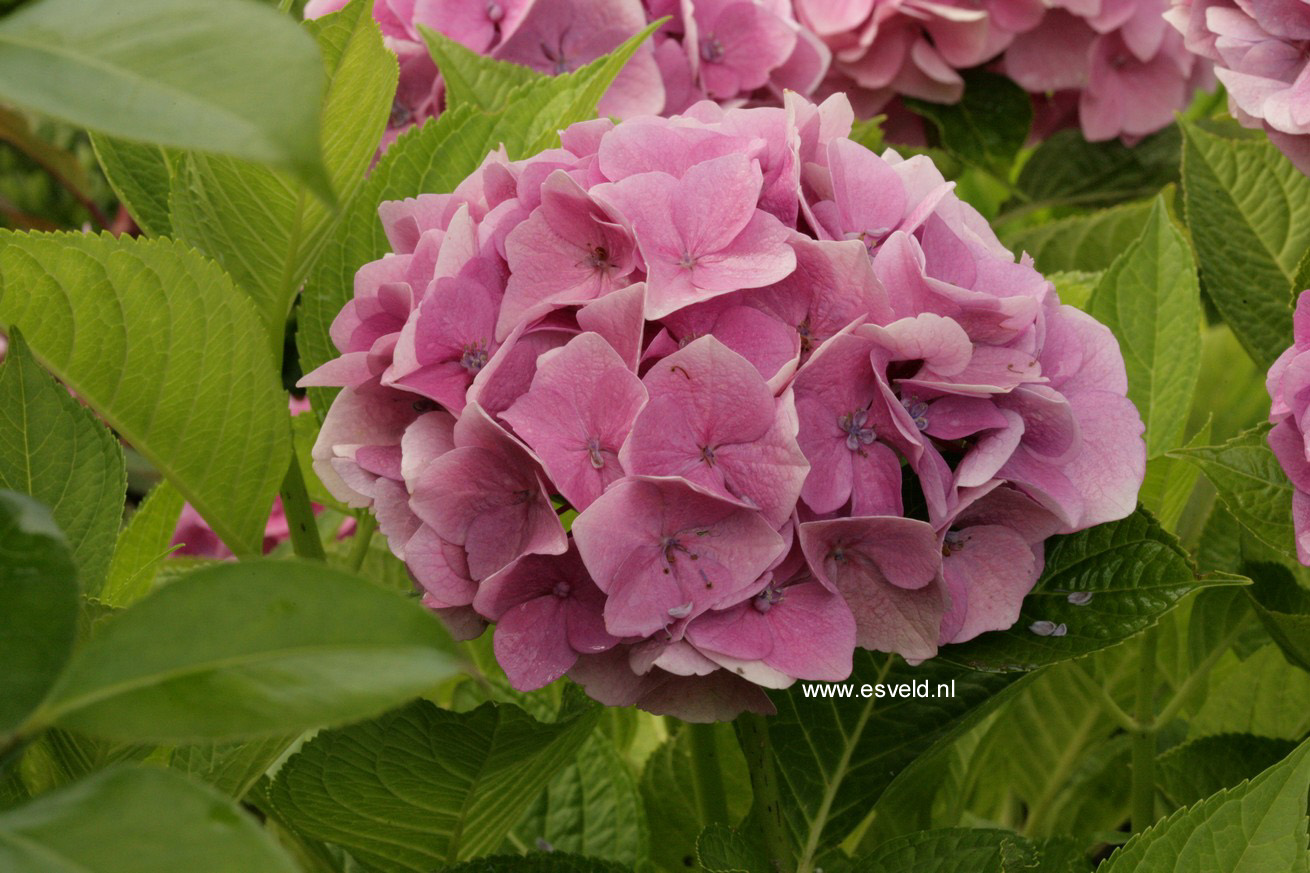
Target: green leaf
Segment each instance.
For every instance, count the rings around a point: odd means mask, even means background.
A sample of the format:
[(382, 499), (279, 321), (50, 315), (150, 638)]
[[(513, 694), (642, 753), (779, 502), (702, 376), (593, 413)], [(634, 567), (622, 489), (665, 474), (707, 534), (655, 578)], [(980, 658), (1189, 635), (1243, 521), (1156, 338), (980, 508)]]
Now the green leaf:
[(1009, 178), (1009, 170), (1028, 136), (1032, 121), (1032, 105), (1029, 96), (1008, 77), (980, 70), (966, 72), (964, 96), (960, 102), (948, 105), (910, 99), (905, 101), (907, 107), (935, 125), (940, 144), (950, 153), (966, 163), (988, 170), (1003, 179)]
[(645, 812), (634, 775), (626, 762), (607, 738), (596, 731), (580, 748), (575, 760), (557, 774), (514, 828), (509, 841), (530, 847), (547, 844), (555, 851), (568, 852), (615, 861), (631, 865), (650, 857), (650, 841)]
[(218, 790), (238, 800), (245, 796), (260, 778), (300, 735), (279, 736), (243, 743), (214, 745), (210, 744), (186, 746), (174, 749), (169, 759), (170, 768), (179, 771), (196, 780), (208, 783)]
[[(342, 213), (315, 199), (301, 183), (261, 166), (233, 158), (192, 153), (180, 156), (169, 200), (174, 234), (215, 258), (254, 300), (278, 355), (283, 344), (283, 326), (296, 295)], [(366, 173), (387, 123), (398, 74), (395, 58), (385, 47), (367, 1), (357, 0), (342, 10), (308, 25), (320, 45), (329, 74), (329, 84), (322, 101), (324, 160), (328, 176), (342, 203), (349, 203), (365, 183)]]
[(712, 824), (700, 833), (696, 843), (696, 859), (702, 869), (708, 873), (771, 873), (769, 860), (758, 841), (749, 838), (737, 830), (722, 824)]
[(172, 236), (172, 228), (168, 199), (177, 154), (170, 156), (166, 150), (157, 146), (110, 137), (92, 132), (91, 140), (97, 159), (114, 193), (127, 209), (140, 229), (149, 236)]
[(1288, 660), (1310, 672), (1310, 591), (1298, 584), (1291, 571), (1282, 565), (1256, 564), (1243, 567), (1255, 582), (1249, 591), (1257, 613), (1269, 634), (1279, 646)]
[(1310, 180), (1291, 165), (1265, 137), (1232, 139), (1208, 131), (1195, 124), (1184, 123), (1183, 177), (1187, 217), (1206, 293), (1252, 357), (1264, 369), (1291, 343), (1291, 312), (1288, 295), (1300, 259), (1310, 244)]
[(1294, 750), (1295, 741), (1244, 734), (1218, 734), (1192, 740), (1171, 749), (1158, 758), (1157, 775), (1162, 790), (1179, 806), (1190, 806), (1217, 792), (1234, 787), (1277, 763)]
[(1027, 198), (1026, 208), (1042, 205), (1075, 205), (1085, 208), (1103, 206), (1150, 197), (1166, 185), (1178, 181), (1181, 139), (1179, 129), (1174, 125), (1129, 147), (1116, 140), (1105, 142), (1088, 142), (1078, 130), (1066, 130), (1055, 133), (1039, 145), (1025, 164), (1017, 180), (1017, 187)]
[(1010, 232), (1002, 232), (1001, 238), (1008, 247), (1016, 251), (1026, 251), (1033, 257), (1036, 267), (1044, 273), (1064, 271), (1099, 271), (1108, 269), (1116, 258), (1140, 236), (1152, 209), (1151, 203), (1131, 203), (1081, 215), (1056, 220)]
[[(1200, 473), (1199, 468), (1176, 458), (1159, 457), (1148, 460), (1145, 478), (1139, 496), (1141, 503), (1156, 516), (1162, 527), (1168, 530), (1175, 530), (1191, 496)], [(1212, 420), (1207, 419), (1203, 427), (1188, 442), (1184, 448), (1193, 448), (1206, 445), (1211, 442)]]
[(528, 67), (514, 63), (497, 60), (475, 52), (438, 31), (421, 24), (417, 27), (441, 75), (445, 88), (447, 109), (468, 104), (479, 110), (493, 112), (505, 108), (513, 90), (548, 78)]
[(279, 814), (301, 833), (344, 847), (369, 867), (384, 871), (423, 871), (495, 850), (544, 787), (571, 760), (595, 725), (598, 709), (592, 708), (554, 723), (540, 724), (515, 706), (486, 704), (468, 713), (454, 713), (421, 700), (369, 722), (318, 734), (281, 768), (270, 795)]
[(1259, 540), (1284, 555), (1295, 556), (1291, 503), (1292, 487), (1265, 440), (1271, 427), (1267, 423), (1243, 432), (1222, 445), (1180, 449), (1170, 454), (1199, 466), (1203, 474), (1213, 483), (1224, 506), (1241, 525)]
[(330, 200), (331, 193), (320, 162), (317, 129), (319, 97), (322, 92), (322, 64), (311, 40), (287, 17), (255, 3), (211, 0), (99, 0), (92, 15), (83, 0), (40, 0), (0, 20), (0, 95), (18, 105), (113, 136), (183, 148), (196, 148), (275, 165), (295, 173)]
[(49, 507), (57, 526), (64, 533), (78, 569), (79, 581), (84, 589), (95, 590), (101, 585), (109, 567), (125, 499), (126, 473), (122, 449), (116, 439), (94, 416), (36, 364), (20, 331), (12, 331), (8, 351), (0, 370), (0, 487), (27, 494)]
[(1157, 458), (1180, 443), (1195, 388), (1201, 353), (1202, 312), (1195, 269), (1187, 239), (1172, 225), (1163, 198), (1157, 196), (1142, 234), (1115, 261), (1099, 282), (1086, 311), (1111, 329), (1119, 341), (1128, 374), (1128, 395), (1141, 413), (1146, 426), (1147, 458)]
[(1085, 311), (1092, 296), (1103, 275), (1103, 271), (1090, 272), (1084, 271), (1056, 271), (1046, 276), (1055, 286), (1061, 302)]
[(551, 852), (547, 854), (534, 854), (527, 856), (497, 855), (440, 868), (439, 873), (631, 873), (631, 869), (611, 862), (576, 855)]
[(39, 798), (0, 815), (0, 869), (37, 873), (228, 873), (257, 870), (261, 873), (295, 873), (295, 865), (250, 816), (220, 794), (161, 768), (117, 766)]
[(182, 244), (169, 241), (68, 234), (19, 234), (0, 231), (0, 325), (18, 325), (37, 359), (173, 482), (237, 555), (259, 554), (272, 499), (289, 463), (290, 440), (285, 395), (280, 389), (267, 343), (255, 312), (217, 266)]
[(148, 593), (153, 588), (160, 564), (172, 551), (171, 540), (185, 502), (175, 487), (165, 479), (152, 489), (118, 535), (117, 545), (105, 584), (98, 592), (87, 592), (106, 605), (119, 608), (128, 606)]
[(1198, 805), (1179, 812), (1134, 837), (1098, 868), (1103, 873), (1124, 873), (1147, 870), (1205, 871), (1209, 873), (1304, 873), (1310, 866), (1307, 845), (1307, 793), (1310, 789), (1310, 740), (1282, 761), (1235, 789), (1219, 792)]
[[(1045, 570), (1031, 593), (1025, 598), (1019, 619), (1011, 629), (986, 633), (969, 642), (944, 648), (939, 657), (977, 669), (994, 670), (1031, 669), (1114, 646), (1157, 622), (1187, 594), (1211, 586), (1241, 584), (1240, 577), (1197, 577), (1186, 551), (1149, 514), (1140, 509), (1127, 518), (1047, 541)], [(1032, 630), (1036, 622), (1049, 622), (1038, 629), (1056, 628), (1057, 633), (1042, 634)]]
[(1225, 654), (1212, 671), (1208, 679), (1203, 702), (1189, 723), (1189, 736), (1194, 737), (1235, 732), (1298, 740), (1310, 730), (1310, 674), (1288, 663), (1277, 646), (1271, 643), (1242, 658), (1232, 651)]
[(441, 651), (446, 636), (438, 621), (418, 604), (341, 572), (305, 563), (269, 560), (219, 565), (200, 570), (161, 588), (104, 623), (75, 654), (37, 719), (101, 737), (181, 743), (279, 736), (297, 730), (368, 717), (428, 689), (453, 673), (452, 663)]
[(776, 757), (784, 810), (803, 863), (817, 858), (822, 850), (841, 841), (858, 825), (897, 774), (940, 739), (961, 727), (968, 719), (1005, 699), (1000, 693), (1014, 682), (1015, 676), (964, 670), (935, 659), (913, 668), (891, 656), (857, 650), (851, 679), (838, 685), (885, 684), (917, 683), (929, 696), (814, 699), (804, 693), (805, 683), (771, 695), (779, 714), (769, 722), (769, 735)]
[(1014, 832), (998, 829), (945, 828), (912, 833), (887, 842), (856, 862), (859, 870), (875, 870), (879, 873), (1007, 873), (1020, 870), (1053, 872), (1061, 868), (1041, 866), (1039, 851), (1036, 846)]
[(0, 671), (0, 746), (5, 733), (18, 726), (42, 700), (69, 657), (76, 635), (78, 590), (76, 572), (67, 544), (48, 510), (27, 496), (0, 490), (0, 617), (0, 664), (5, 665)]
[(90, 199), (90, 182), (86, 169), (72, 152), (59, 147), (36, 133), (24, 114), (0, 106), (0, 140), (9, 144), (36, 163), (48, 174), (81, 200)]

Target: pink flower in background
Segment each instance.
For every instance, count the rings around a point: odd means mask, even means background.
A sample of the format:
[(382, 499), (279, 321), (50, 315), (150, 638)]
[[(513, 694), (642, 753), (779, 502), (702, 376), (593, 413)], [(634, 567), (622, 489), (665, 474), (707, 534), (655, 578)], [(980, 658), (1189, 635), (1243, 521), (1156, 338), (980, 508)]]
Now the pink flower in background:
[[(765, 689), (848, 675), (856, 646), (927, 660), (947, 645), (1010, 626), (1041, 571), (1045, 539), (1129, 514), (1144, 473), (1143, 425), (1127, 398), (1123, 361), (1110, 331), (1060, 300), (1026, 256), (1017, 260), (927, 159), (872, 154), (848, 138), (854, 113), (842, 96), (818, 106), (788, 94), (785, 110), (695, 104), (681, 117), (587, 122), (563, 132), (561, 148), (513, 163), (495, 153), (453, 193), (383, 205), (380, 214), (396, 252), (361, 268), (355, 296), (332, 327), (341, 357), (306, 376), (306, 384), (342, 384), (313, 450), (316, 468), (338, 499), (373, 510), (392, 550), (406, 562), (427, 603), (465, 637), (495, 621), (495, 652), (514, 686), (531, 690), (567, 673), (598, 700), (708, 721), (771, 708)], [(735, 9), (727, 3), (703, 8), (709, 22)]]
[(1292, 509), (1297, 555), (1302, 564), (1310, 565), (1310, 442), (1307, 438), (1310, 425), (1307, 415), (1310, 407), (1310, 292), (1303, 291), (1298, 298), (1294, 318), (1294, 343), (1275, 362), (1269, 370), (1266, 384), (1271, 400), (1270, 420), (1274, 425), (1267, 438), (1269, 445), (1294, 488)]
[(1179, 0), (1165, 16), (1183, 37), (1187, 49), (1214, 63), (1215, 75), (1228, 91), (1230, 113), (1245, 126), (1266, 131), (1272, 141), (1303, 173), (1310, 174), (1310, 58), (1306, 48), (1310, 40), (1310, 5), (1302, 0)]

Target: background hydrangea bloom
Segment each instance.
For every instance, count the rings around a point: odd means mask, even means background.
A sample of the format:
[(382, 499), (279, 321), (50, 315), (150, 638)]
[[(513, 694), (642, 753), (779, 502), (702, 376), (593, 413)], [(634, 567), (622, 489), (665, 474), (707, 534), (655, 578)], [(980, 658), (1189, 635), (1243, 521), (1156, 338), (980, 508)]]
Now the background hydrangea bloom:
[(1216, 76), (1228, 90), (1230, 112), (1245, 126), (1264, 130), (1277, 147), (1304, 173), (1310, 174), (1310, 55), (1306, 54), (1310, 38), (1310, 5), (1302, 0), (1239, 0), (1178, 0), (1165, 17), (1183, 35), (1187, 49), (1213, 62)]
[(704, 720), (771, 708), (763, 689), (847, 675), (856, 645), (925, 660), (945, 645), (1010, 625), (1041, 571), (1044, 540), (1131, 513), (1144, 472), (1145, 450), (1116, 341), (1106, 328), (1066, 305), (1025, 256), (1017, 261), (927, 159), (873, 154), (849, 139), (852, 107), (839, 95), (818, 106), (789, 94), (785, 110), (696, 104), (680, 117), (587, 122), (563, 132), (562, 148), (516, 162), (494, 152), (454, 193), (385, 204), (380, 212), (396, 252), (364, 267), (331, 332), (342, 356), (308, 375), (303, 383), (342, 385), (312, 454), (324, 483), (351, 506), (372, 506), (383, 532), (436, 609), (464, 636), (497, 621), (495, 651), (517, 688), (537, 688), (567, 672), (599, 700)]
[(1310, 409), (1310, 292), (1303, 291), (1298, 299), (1294, 317), (1294, 343), (1277, 359), (1268, 372), (1266, 386), (1271, 399), (1270, 420), (1274, 425), (1267, 438), (1268, 443), (1293, 486), (1293, 517), (1297, 555), (1302, 564), (1310, 565), (1310, 442), (1306, 435), (1310, 425), (1307, 414)]

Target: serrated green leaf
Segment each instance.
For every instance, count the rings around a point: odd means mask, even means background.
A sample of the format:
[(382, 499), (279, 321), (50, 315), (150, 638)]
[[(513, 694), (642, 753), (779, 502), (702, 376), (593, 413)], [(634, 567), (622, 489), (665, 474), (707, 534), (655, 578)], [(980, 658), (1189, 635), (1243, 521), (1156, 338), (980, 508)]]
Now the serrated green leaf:
[(76, 636), (78, 588), (76, 570), (66, 542), (48, 509), (29, 497), (11, 491), (0, 491), (0, 614), (4, 617), (0, 624), (0, 693), (0, 746), (6, 733), (19, 725), (42, 700), (69, 657)]
[(153, 588), (160, 564), (172, 551), (171, 540), (185, 502), (175, 487), (165, 479), (152, 489), (120, 532), (108, 576), (103, 587), (97, 592), (87, 592), (107, 606), (123, 608), (138, 600)]
[(1128, 395), (1140, 411), (1146, 427), (1147, 458), (1156, 458), (1179, 444), (1192, 401), (1201, 354), (1202, 313), (1197, 278), (1188, 241), (1171, 223), (1163, 199), (1157, 196), (1141, 236), (1120, 255), (1101, 278), (1086, 311), (1114, 331), (1124, 357), (1128, 378)]
[(83, 590), (94, 591), (100, 587), (108, 570), (125, 499), (126, 473), (122, 450), (117, 440), (94, 416), (36, 364), (20, 331), (14, 330), (0, 372), (0, 487), (29, 495), (50, 508), (53, 518), (69, 544)]
[(439, 873), (631, 873), (631, 868), (611, 862), (570, 854), (552, 853), (546, 854), (534, 854), (527, 856), (497, 855), (440, 868)]
[[(1011, 629), (986, 633), (969, 642), (944, 648), (939, 657), (978, 669), (996, 670), (1027, 669), (1072, 658), (1116, 645), (1157, 622), (1187, 594), (1211, 586), (1239, 584), (1230, 578), (1198, 578), (1184, 549), (1149, 514), (1139, 509), (1127, 518), (1047, 541), (1045, 570), (1031, 593), (1025, 598), (1019, 619)], [(1040, 621), (1050, 625), (1037, 625), (1039, 630), (1056, 629), (1056, 633), (1040, 633), (1033, 627)], [(1071, 594), (1091, 595), (1090, 599), (1070, 598)]]
[(1213, 735), (1192, 740), (1175, 747), (1160, 756), (1157, 763), (1157, 776), (1161, 789), (1179, 806), (1190, 806), (1224, 789), (1233, 788), (1279, 762), (1294, 750), (1296, 743), (1290, 740), (1235, 733)]
[(223, 795), (161, 768), (119, 765), (0, 814), (0, 869), (37, 873), (227, 873), (258, 870), (262, 873), (295, 873), (297, 867), (251, 817)]
[(172, 157), (161, 147), (92, 133), (90, 138), (98, 161), (113, 191), (143, 232), (151, 236), (171, 236), (172, 228), (168, 200), (173, 172)]
[(1013, 832), (997, 829), (950, 828), (916, 832), (890, 841), (857, 861), (858, 869), (875, 870), (879, 873), (1001, 873), (1022, 869), (1036, 871), (1040, 870), (1040, 856), (1036, 846)]
[(1154, 869), (1216, 873), (1302, 873), (1310, 868), (1310, 853), (1307, 849), (1307, 793), (1310, 789), (1310, 741), (1305, 742), (1281, 762), (1264, 771), (1251, 781), (1231, 790), (1219, 792), (1198, 805), (1178, 813), (1135, 836), (1098, 868), (1105, 873), (1122, 873)]
[[(846, 685), (877, 684), (925, 683), (930, 697), (865, 697), (817, 699), (804, 693), (804, 684), (771, 695), (779, 714), (769, 722), (769, 736), (776, 758), (784, 810), (803, 864), (816, 859), (824, 849), (841, 841), (859, 824), (875, 801), (899, 773), (936, 742), (1005, 698), (1000, 694), (1015, 681), (1015, 675), (973, 672), (935, 659), (913, 668), (894, 657), (857, 649), (854, 670)], [(939, 686), (952, 690), (937, 698)]]
[(369, 722), (319, 734), (283, 765), (270, 794), (280, 815), (302, 833), (344, 847), (368, 866), (383, 871), (422, 871), (494, 851), (544, 787), (569, 762), (596, 724), (597, 710), (593, 708), (555, 723), (541, 724), (514, 706), (486, 704), (466, 714), (442, 710), (425, 701), (419, 701)]
[(258, 554), (273, 497), (289, 463), (290, 439), (285, 402), (257, 314), (217, 266), (182, 244), (170, 241), (67, 234), (19, 234), (0, 231), (0, 325), (18, 325), (37, 359), (172, 481), (236, 554)]
[(1116, 140), (1105, 142), (1088, 142), (1077, 129), (1060, 131), (1043, 141), (1024, 165), (1017, 181), (1017, 188), (1028, 198), (1024, 206), (1074, 205), (1091, 208), (1150, 197), (1166, 185), (1179, 180), (1181, 136), (1177, 126), (1171, 126), (1129, 147)]
[(475, 52), (438, 31), (421, 24), (417, 27), (441, 75), (446, 91), (446, 107), (453, 108), (467, 104), (482, 111), (495, 112), (505, 107), (512, 92), (519, 87), (532, 84), (547, 77), (523, 65), (494, 59)]
[(211, 566), (163, 587), (107, 621), (75, 654), (36, 719), (107, 738), (167, 742), (231, 741), (284, 735), (292, 731), (368, 717), (430, 688), (454, 672), (453, 662), (440, 650), (446, 637), (438, 621), (419, 605), (344, 573), (308, 563), (266, 560)]
[(553, 851), (568, 852), (632, 865), (651, 856), (646, 815), (635, 777), (627, 764), (606, 737), (596, 731), (580, 748), (574, 760), (555, 776), (513, 829), (510, 841), (529, 848), (548, 844)]
[(932, 123), (936, 128), (940, 144), (950, 153), (964, 162), (987, 170), (1004, 179), (1009, 178), (1009, 169), (1028, 136), (1032, 121), (1032, 103), (1027, 94), (1009, 78), (995, 73), (975, 70), (965, 73), (966, 84), (963, 97), (957, 104), (943, 104), (909, 99), (905, 101), (907, 107)]
[(1183, 178), (1187, 221), (1195, 247), (1204, 290), (1254, 360), (1266, 369), (1291, 342), (1291, 312), (1288, 296), (1299, 260), (1310, 245), (1310, 180), (1291, 165), (1266, 138), (1232, 139), (1206, 130), (1195, 124), (1184, 123)]
[(1099, 271), (1108, 269), (1117, 256), (1140, 236), (1152, 209), (1151, 203), (1131, 203), (1087, 214), (1060, 219), (1000, 234), (1003, 242), (1011, 249), (1031, 254), (1038, 269), (1045, 273), (1064, 271)]
[(1224, 506), (1243, 527), (1259, 540), (1284, 555), (1295, 555), (1291, 502), (1293, 489), (1265, 440), (1271, 427), (1267, 423), (1243, 432), (1222, 445), (1181, 449), (1170, 454), (1197, 465), (1205, 476), (1213, 483)]
[[(340, 218), (340, 211), (318, 201), (297, 181), (258, 165), (232, 158), (190, 153), (180, 157), (169, 200), (174, 235), (193, 244), (217, 260), (254, 300), (278, 355), (283, 344), (283, 327), (295, 296)], [(365, 175), (386, 125), (398, 75), (396, 60), (386, 48), (366, 0), (356, 0), (340, 11), (307, 24), (320, 46), (330, 79), (322, 101), (324, 166), (341, 203), (349, 203), (365, 183)]]
[(696, 859), (705, 873), (771, 873), (771, 865), (758, 840), (750, 839), (739, 831), (724, 824), (712, 824), (700, 833), (696, 843)]
[(91, 15), (84, 0), (41, 0), (10, 15), (0, 22), (0, 93), (8, 101), (70, 123), (127, 139), (234, 155), (287, 169), (331, 198), (319, 157), (317, 108), (323, 85), (321, 62), (312, 42), (288, 17), (254, 3), (207, 0), (100, 0)]
[(1256, 564), (1244, 568), (1254, 583), (1249, 592), (1257, 613), (1270, 636), (1279, 646), (1288, 660), (1310, 672), (1310, 591), (1298, 584), (1292, 573), (1284, 565)]

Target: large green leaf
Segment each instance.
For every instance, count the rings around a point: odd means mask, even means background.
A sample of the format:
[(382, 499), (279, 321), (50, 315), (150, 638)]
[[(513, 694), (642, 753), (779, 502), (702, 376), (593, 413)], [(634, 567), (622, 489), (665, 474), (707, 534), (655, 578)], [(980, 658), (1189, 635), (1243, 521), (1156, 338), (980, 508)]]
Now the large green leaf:
[(251, 817), (222, 795), (163, 769), (119, 765), (0, 815), (0, 869), (32, 873), (231, 873), (248, 870), (263, 873), (296, 873), (295, 865)]
[[(314, 198), (302, 184), (262, 166), (232, 158), (190, 153), (180, 158), (169, 201), (173, 233), (215, 258), (254, 300), (279, 355), (283, 340), (283, 326), (294, 298), (342, 213)], [(366, 0), (356, 0), (343, 10), (308, 24), (320, 45), (329, 74), (329, 85), (322, 101), (324, 159), (328, 175), (342, 203), (349, 203), (364, 184), (366, 172), (386, 125), (398, 76), (396, 60), (385, 47)]]
[(1289, 295), (1299, 260), (1310, 245), (1310, 179), (1290, 164), (1266, 138), (1231, 138), (1185, 122), (1182, 172), (1187, 220), (1195, 247), (1204, 290), (1248, 352), (1265, 369), (1291, 342), (1291, 313)]
[(30, 495), (50, 508), (55, 521), (69, 543), (83, 588), (93, 590), (101, 585), (110, 564), (125, 498), (126, 474), (122, 449), (111, 433), (34, 362), (20, 331), (13, 331), (8, 351), (0, 370), (0, 487)]
[(254, 310), (217, 266), (182, 244), (169, 241), (68, 234), (17, 234), (0, 231), (0, 325), (18, 325), (37, 359), (168, 477), (237, 554), (258, 554), (272, 499), (290, 461), (290, 438), (286, 408), (264, 333)]
[(128, 606), (151, 591), (161, 563), (172, 552), (171, 540), (184, 505), (184, 498), (166, 479), (152, 489), (120, 532), (107, 580), (101, 590), (86, 592), (106, 605), (119, 608)]
[(1188, 417), (1200, 362), (1202, 313), (1197, 279), (1189, 244), (1170, 219), (1163, 198), (1157, 196), (1141, 236), (1116, 259), (1097, 286), (1086, 311), (1113, 330), (1124, 357), (1129, 383), (1128, 395), (1140, 411), (1146, 426), (1147, 458), (1156, 458), (1179, 444)]
[(1157, 777), (1163, 791), (1179, 806), (1189, 806), (1221, 790), (1234, 787), (1280, 761), (1294, 750), (1296, 744), (1290, 740), (1235, 733), (1210, 735), (1189, 741), (1171, 749), (1158, 759)]
[(1254, 583), (1250, 591), (1256, 610), (1268, 633), (1281, 648), (1288, 660), (1306, 670), (1310, 670), (1310, 590), (1300, 585), (1291, 571), (1283, 565), (1263, 564), (1248, 565), (1244, 568)]
[(123, 138), (234, 155), (285, 168), (316, 187), (327, 198), (331, 194), (319, 157), (317, 106), (323, 85), (322, 66), (312, 41), (289, 18), (259, 4), (237, 0), (99, 0), (92, 9), (82, 0), (40, 0), (0, 20), (0, 94), (6, 100), (80, 126)]
[(1167, 184), (1178, 181), (1181, 138), (1177, 126), (1172, 126), (1129, 147), (1116, 140), (1107, 142), (1088, 142), (1077, 129), (1060, 131), (1042, 142), (1024, 165), (1017, 181), (1017, 188), (1027, 197), (1020, 209), (1054, 205), (1075, 205), (1087, 208), (1150, 197)]
[(941, 146), (961, 161), (985, 169), (1002, 178), (1008, 178), (1010, 167), (1027, 138), (1032, 121), (1032, 104), (1027, 94), (1008, 77), (976, 69), (966, 74), (966, 85), (963, 98), (957, 103), (945, 104), (916, 100), (906, 100), (907, 107), (930, 121), (934, 126)]
[(504, 108), (515, 89), (538, 81), (546, 77), (528, 67), (505, 61), (499, 61), (473, 51), (460, 43), (424, 25), (419, 25), (420, 33), (440, 71), (445, 88), (447, 109), (469, 104), (478, 109), (493, 112)]
[(784, 810), (803, 864), (814, 861), (823, 850), (841, 841), (858, 825), (895, 776), (936, 741), (960, 728), (967, 720), (1004, 699), (999, 694), (1014, 682), (1014, 675), (974, 672), (933, 660), (913, 668), (895, 657), (859, 650), (848, 686), (881, 683), (888, 687), (915, 682), (928, 696), (865, 697), (816, 699), (804, 690), (825, 687), (809, 682), (771, 695), (779, 712), (769, 723), (769, 738), (775, 752)]
[(234, 744), (207, 744), (186, 746), (174, 749), (169, 757), (169, 766), (196, 780), (205, 782), (235, 799), (241, 799), (300, 735), (280, 736)]
[(65, 540), (47, 509), (30, 498), (13, 492), (0, 491), (0, 617), (0, 702), (0, 747), (6, 732), (18, 726), (41, 701), (67, 661), (76, 636), (78, 587), (75, 568)]
[(278, 814), (302, 833), (343, 847), (370, 867), (383, 871), (424, 871), (494, 851), (553, 776), (568, 764), (595, 725), (598, 709), (592, 708), (554, 723), (541, 724), (513, 705), (485, 704), (468, 713), (454, 713), (420, 701), (369, 722), (319, 734), (281, 768), (271, 791)]
[(1014, 832), (998, 829), (949, 828), (916, 832), (890, 841), (856, 861), (857, 869), (889, 873), (1005, 873), (1022, 870), (1032, 873), (1067, 873), (1073, 869), (1064, 855), (1055, 853), (1046, 864), (1038, 847)]
[[(611, 53), (570, 74), (539, 79), (511, 90), (499, 112), (479, 112), (469, 103), (447, 112), (400, 137), (379, 160), (365, 187), (354, 200), (309, 277), (300, 310), (297, 341), (303, 371), (308, 372), (338, 355), (328, 333), (332, 321), (353, 293), (353, 277), (360, 266), (385, 255), (389, 246), (376, 212), (380, 203), (415, 196), (424, 192), (450, 192), (482, 163), (489, 152), (503, 144), (512, 160), (528, 156), (558, 143), (558, 131), (573, 123), (593, 117), (598, 102), (613, 79), (651, 31), (653, 24)], [(316, 409), (323, 409), (332, 392), (315, 389), (310, 392)]]
[(942, 658), (979, 669), (995, 670), (1028, 669), (1094, 652), (1114, 645), (1151, 626), (1187, 594), (1211, 586), (1243, 583), (1240, 577), (1214, 576), (1198, 578), (1186, 551), (1149, 514), (1140, 509), (1126, 518), (1047, 542), (1045, 569), (1032, 592), (1025, 598), (1019, 620), (1009, 630), (986, 633), (969, 642), (942, 649)]
[(1218, 734), (1247, 733), (1269, 737), (1298, 740), (1310, 732), (1310, 674), (1288, 663), (1277, 646), (1271, 643), (1241, 657), (1231, 650), (1221, 658), (1207, 678), (1203, 702), (1188, 724), (1188, 735), (1193, 738)]
[(576, 855), (551, 852), (547, 854), (534, 854), (526, 856), (497, 855), (440, 868), (439, 873), (630, 873), (630, 868), (608, 861)]
[(1001, 237), (1008, 247), (1031, 254), (1038, 269), (1045, 273), (1061, 271), (1100, 271), (1108, 268), (1119, 255), (1140, 236), (1152, 209), (1151, 203), (1132, 203), (1101, 210), (1097, 212), (1060, 219), (1006, 233), (1002, 232)]
[(1198, 805), (1179, 812), (1134, 837), (1099, 868), (1104, 873), (1125, 873), (1147, 870), (1170, 870), (1182, 873), (1303, 873), (1310, 868), (1310, 853), (1307, 849), (1307, 793), (1310, 789), (1310, 741), (1306, 742), (1281, 762), (1264, 771), (1258, 777), (1231, 790), (1219, 792)]
[(269, 560), (212, 566), (168, 584), (110, 619), (74, 655), (58, 685), (36, 718), (107, 738), (179, 742), (280, 736), (299, 729), (366, 718), (432, 687), (453, 672), (452, 662), (443, 652), (446, 636), (438, 621), (416, 603), (341, 572), (305, 563)]
[(1243, 432), (1222, 445), (1180, 449), (1172, 454), (1199, 466), (1202, 472), (1214, 485), (1224, 506), (1241, 525), (1259, 540), (1284, 555), (1295, 555), (1291, 502), (1292, 487), (1266, 441), (1271, 426), (1264, 424)]
[(91, 140), (95, 153), (106, 178), (115, 194), (144, 233), (153, 236), (171, 236), (172, 229), (168, 197), (177, 156), (158, 146), (110, 137), (92, 132)]

